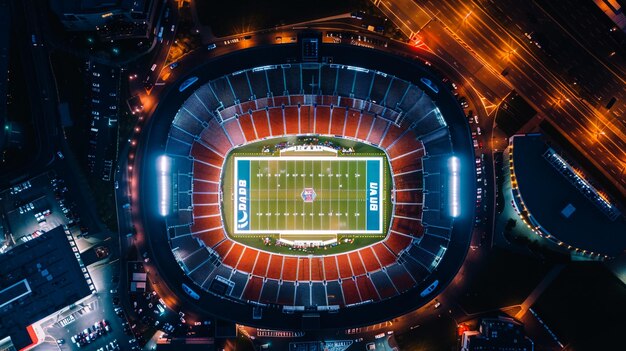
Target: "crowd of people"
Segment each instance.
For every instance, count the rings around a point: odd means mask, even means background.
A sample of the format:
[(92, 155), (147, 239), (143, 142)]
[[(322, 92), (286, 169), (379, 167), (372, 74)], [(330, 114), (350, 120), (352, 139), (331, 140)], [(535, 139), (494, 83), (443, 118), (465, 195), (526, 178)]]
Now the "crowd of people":
[(295, 142), (287, 141), (283, 142), (273, 145), (267, 145), (263, 147), (262, 152), (265, 153), (272, 153), (292, 147), (297, 146), (320, 146), (333, 149), (338, 151), (344, 154), (350, 154), (356, 152), (352, 147), (348, 147), (348, 148), (340, 146), (329, 140), (321, 140), (316, 137), (304, 137), (299, 139)]

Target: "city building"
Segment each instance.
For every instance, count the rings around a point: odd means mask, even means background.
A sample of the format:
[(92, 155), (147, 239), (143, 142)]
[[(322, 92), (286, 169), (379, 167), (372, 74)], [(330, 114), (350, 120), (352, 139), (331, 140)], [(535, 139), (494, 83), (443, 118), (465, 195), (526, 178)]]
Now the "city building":
[(37, 324), (37, 322), (90, 296), (95, 290), (89, 274), (83, 264), (72, 236), (64, 227), (60, 226), (24, 244), (19, 246), (0, 256), (0, 339), (4, 340), (8, 337), (17, 350), (26, 350), (44, 341), (44, 332)]
[(115, 0), (105, 1), (83, 0), (51, 0), (49, 5), (67, 31), (97, 31), (102, 37), (109, 38), (147, 37), (153, 20), (156, 14), (157, 1), (149, 0)]
[(534, 351), (534, 344), (532, 340), (525, 336), (523, 324), (509, 317), (498, 317), (496, 318), (485, 318), (481, 320), (479, 330), (475, 331), (465, 331), (462, 336), (461, 351), (475, 351), (479, 350), (484, 351)]
[(625, 224), (620, 219), (623, 215), (610, 198), (587, 180), (585, 175), (545, 142), (540, 134), (514, 135), (510, 140), (509, 149), (509, 163), (512, 189), (513, 205), (523, 222), (535, 233), (577, 254), (593, 259), (607, 259), (619, 255), (626, 247), (626, 237), (618, 234), (626, 232)]

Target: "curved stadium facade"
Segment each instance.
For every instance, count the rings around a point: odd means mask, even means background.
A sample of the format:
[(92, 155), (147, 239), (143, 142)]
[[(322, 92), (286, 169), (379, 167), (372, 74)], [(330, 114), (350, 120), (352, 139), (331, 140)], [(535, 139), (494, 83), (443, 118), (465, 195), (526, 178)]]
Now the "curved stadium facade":
[[(167, 242), (179, 269), (180, 278), (171, 278), (172, 286), (184, 283), (197, 293), (199, 308), (244, 324), (275, 328), (332, 328), (361, 325), (391, 318), (421, 306), (449, 283), (462, 263), (468, 246), (473, 213), (471, 200), (473, 179), (470, 137), (462, 113), (449, 91), (423, 83), (440, 81), (418, 64), (381, 53), (379, 59), (354, 59), (365, 49), (344, 47), (324, 48), (332, 51), (335, 64), (312, 62), (283, 62), (287, 54), (264, 58), (260, 63), (250, 58), (258, 49), (234, 53), (242, 60), (207, 74), (184, 91), (171, 90), (177, 109), (159, 107), (155, 116), (163, 126), (158, 131), (160, 143), (146, 143), (142, 181), (157, 157), (166, 156), (168, 165), (166, 187), (172, 191), (161, 204), (166, 223), (146, 225), (153, 250), (165, 250), (158, 242)], [(322, 139), (339, 149), (360, 143), (374, 147), (383, 154), (381, 166), (389, 170), (388, 194), (381, 191), (380, 200), (389, 209), (376, 240), (353, 246), (342, 244), (343, 250), (326, 253), (322, 250), (303, 252), (278, 251), (238, 240), (235, 226), (241, 215), (236, 211), (241, 181), (227, 172), (228, 164), (239, 149), (255, 143), (271, 147), (289, 140), (292, 145)], [(332, 203), (320, 201), (338, 191), (348, 194), (347, 189), (316, 190), (318, 205), (325, 209), (310, 212), (312, 223), (322, 223), (325, 214), (334, 215), (338, 224), (328, 228), (345, 229), (350, 217), (365, 215), (370, 206), (367, 185), (373, 172), (363, 172), (365, 188), (355, 187), (355, 197), (362, 191), (368, 204), (361, 212), (358, 206), (328, 210)], [(282, 236), (277, 229), (277, 238), (293, 243), (289, 233), (297, 232), (299, 242), (312, 243), (318, 238), (315, 231), (307, 231), (295, 224), (295, 229)], [(269, 204), (270, 210), (249, 210), (244, 217), (271, 215), (275, 205)], [(279, 169), (268, 173), (277, 173), (273, 188), (286, 191)], [(255, 152), (236, 162), (256, 168)], [(322, 169), (346, 178), (359, 171), (332, 171), (327, 163)], [(263, 177), (266, 171), (246, 170), (248, 178)], [(294, 187), (298, 195), (305, 184), (309, 171), (301, 171), (303, 183)], [(301, 162), (316, 159), (310, 153), (296, 154)], [(281, 208), (274, 216), (285, 216), (288, 224), (290, 213)], [(251, 201), (254, 189), (245, 189), (245, 202)], [(149, 222), (150, 212), (142, 206), (144, 222)], [(341, 161), (361, 155), (333, 156)], [(260, 194), (259, 199), (271, 198), (269, 190)], [(280, 49), (297, 53), (297, 45)], [(369, 229), (369, 220), (368, 227), (354, 227), (352, 233)], [(301, 223), (297, 212), (291, 223)], [(262, 233), (273, 232), (270, 224)], [(346, 181), (330, 183), (342, 187)], [(221, 314), (220, 309), (231, 311), (229, 315)], [(393, 62), (405, 64), (400, 70)], [(393, 67), (394, 72), (385, 71), (384, 67)], [(371, 160), (361, 157), (369, 166)]]

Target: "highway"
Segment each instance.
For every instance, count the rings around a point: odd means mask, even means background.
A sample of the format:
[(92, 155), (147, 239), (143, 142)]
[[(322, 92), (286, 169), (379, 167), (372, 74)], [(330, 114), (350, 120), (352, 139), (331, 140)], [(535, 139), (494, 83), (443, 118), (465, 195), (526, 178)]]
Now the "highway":
[[(500, 11), (497, 4), (491, 0), (483, 1), (488, 10), (481, 8), (477, 2), (448, 0), (444, 2), (420, 1), (419, 5), (411, 0), (384, 0), (376, 3), (406, 34), (417, 34), (430, 49), (442, 57), (447, 54), (455, 58), (450, 63), (456, 66), (463, 65), (491, 89), (484, 90), (477, 84), (476, 90), (493, 104), (499, 103), (506, 94), (502, 86), (514, 89), (530, 103), (539, 113), (536, 118), (546, 118), (584, 155), (611, 181), (622, 194), (626, 194), (626, 179), (621, 177), (626, 161), (626, 134), (614, 114), (594, 108), (593, 104), (581, 98), (564, 78), (556, 74), (545, 63), (544, 53), (526, 39), (521, 28), (512, 29), (503, 24), (492, 15), (492, 11)], [(614, 74), (612, 79), (606, 78), (605, 82), (616, 95), (621, 97), (626, 87)], [(464, 48), (464, 52), (457, 49), (459, 44)], [(428, 13), (428, 17), (416, 14)], [(506, 70), (505, 77), (500, 73)], [(496, 10), (491, 10), (491, 3)]]

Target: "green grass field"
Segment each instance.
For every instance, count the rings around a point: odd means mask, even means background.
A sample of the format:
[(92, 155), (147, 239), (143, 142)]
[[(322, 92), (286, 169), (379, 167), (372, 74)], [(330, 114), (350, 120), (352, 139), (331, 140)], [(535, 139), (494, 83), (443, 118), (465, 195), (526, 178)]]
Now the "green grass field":
[[(325, 137), (319, 137), (320, 142), (330, 141), (336, 145), (353, 149), (355, 153), (347, 155), (329, 153), (285, 152), (281, 156), (279, 152), (262, 152), (262, 148), (287, 141), (298, 144), (298, 137), (272, 139), (244, 145), (232, 151), (225, 162), (222, 177), (222, 210), (226, 232), (231, 239), (266, 251), (299, 255), (336, 253), (353, 250), (376, 242), (384, 238), (388, 229), (391, 212), (391, 175), (385, 153), (372, 146), (346, 139)], [(366, 183), (367, 159), (379, 164), (378, 176), (380, 197), (378, 219), (377, 224), (374, 228), (370, 222), (368, 231), (367, 215), (369, 188)], [(240, 173), (247, 174), (246, 210), (248, 214), (249, 224), (243, 228), (238, 228), (238, 220), (242, 218), (242, 213), (238, 211), (238, 182)], [(337, 244), (319, 247), (296, 248), (272, 244), (278, 239), (302, 241), (337, 239)], [(301, 195), (306, 188), (312, 188), (316, 196), (306, 202)], [(237, 165), (238, 160), (249, 160), (249, 169), (241, 172)], [(310, 156), (323, 156), (323, 159), (313, 160)], [(267, 244), (264, 238), (270, 239), (271, 245)]]

